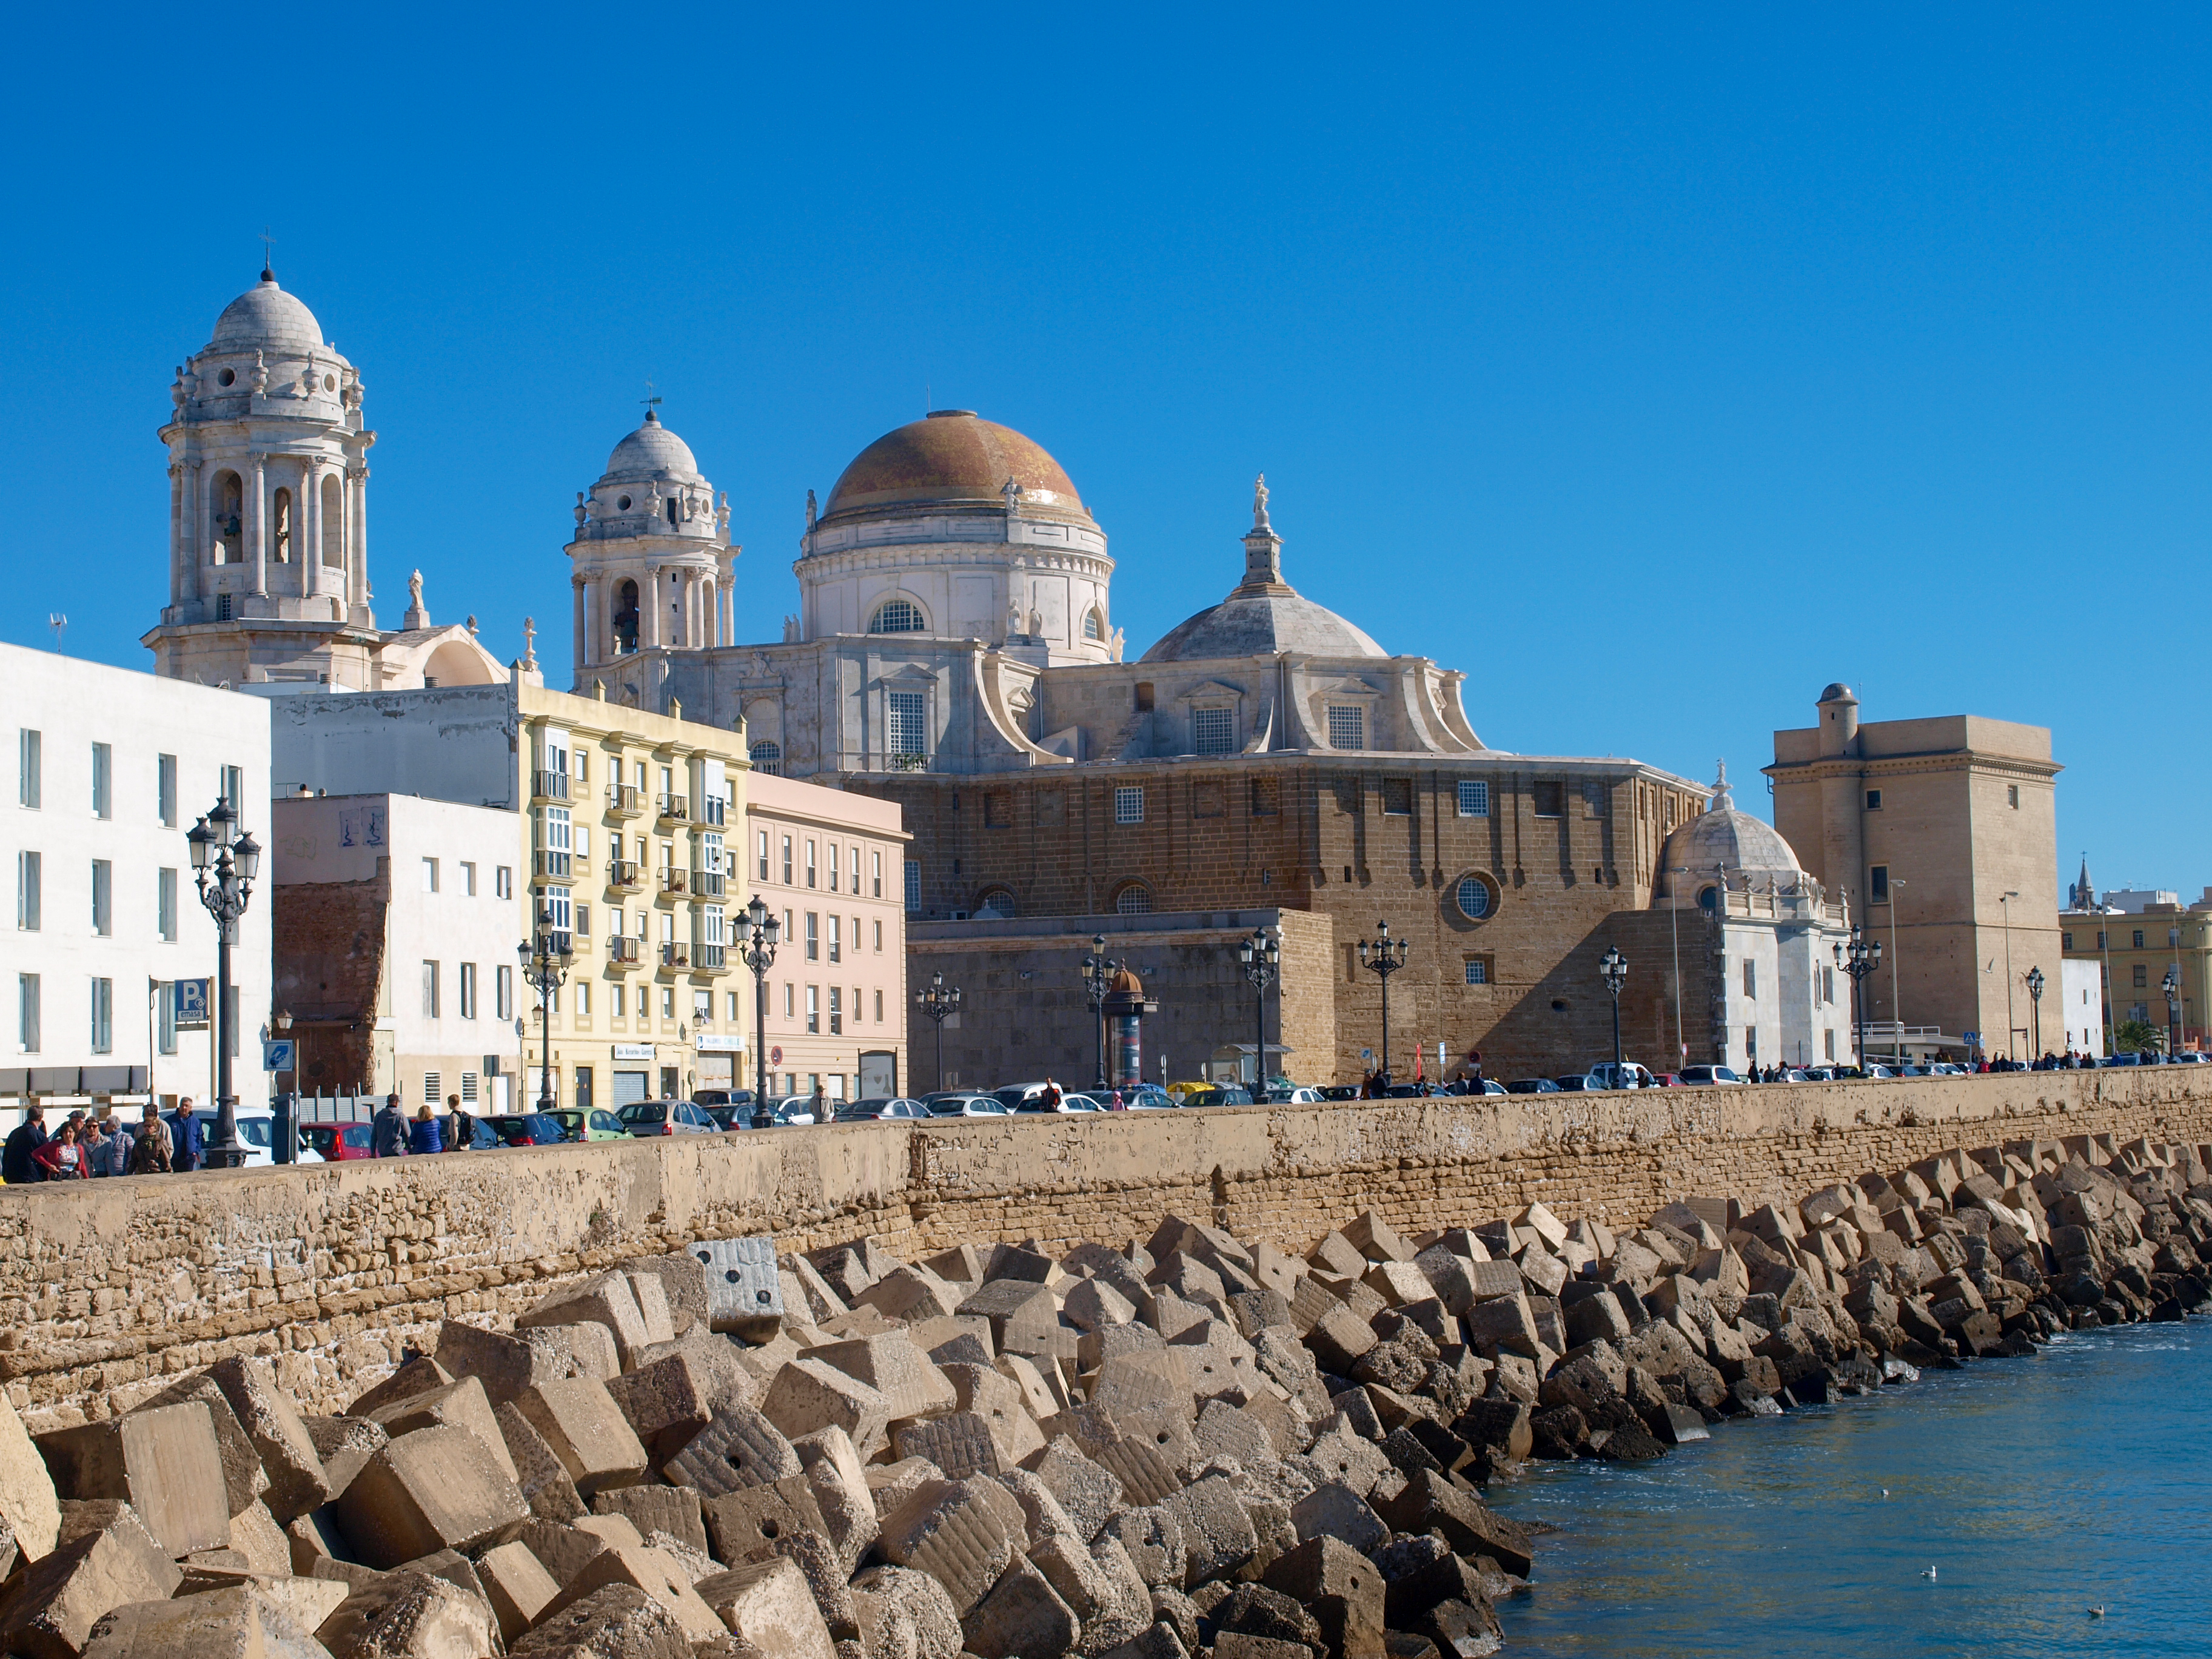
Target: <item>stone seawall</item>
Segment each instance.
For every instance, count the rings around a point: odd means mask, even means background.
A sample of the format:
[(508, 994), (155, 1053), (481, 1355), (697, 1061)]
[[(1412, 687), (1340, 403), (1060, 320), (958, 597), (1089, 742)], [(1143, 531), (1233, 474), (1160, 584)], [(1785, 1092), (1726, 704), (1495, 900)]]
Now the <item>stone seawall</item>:
[(1787, 1200), (1873, 1170), (1891, 1170), (1946, 1148), (2093, 1134), (2212, 1141), (2212, 1073), (2177, 1068), (1996, 1075), (1936, 1081), (1413, 1101), (825, 1128), (518, 1150), (440, 1158), (0, 1189), (0, 1376), (34, 1430), (134, 1403), (172, 1376), (233, 1352), (270, 1355), (282, 1383), (309, 1409), (334, 1410), (445, 1316), (502, 1325), (553, 1282), (632, 1255), (666, 1252), (696, 1237), (773, 1232), (790, 1249), (873, 1233), (908, 1258), (958, 1243), (1036, 1237), (1051, 1246), (1149, 1232), (1163, 1209), (1208, 1216), (1239, 1236), (1298, 1249), (1369, 1206), (1410, 1233), (1502, 1215), (1539, 1199), (1560, 1214), (1641, 1219), (1669, 1199), (1710, 1193)]

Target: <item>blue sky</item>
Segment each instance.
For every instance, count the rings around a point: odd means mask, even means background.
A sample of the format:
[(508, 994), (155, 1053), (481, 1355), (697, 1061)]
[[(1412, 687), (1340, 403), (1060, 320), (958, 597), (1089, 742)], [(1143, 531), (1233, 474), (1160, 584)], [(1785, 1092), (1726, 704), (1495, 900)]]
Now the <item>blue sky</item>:
[(0, 116), (14, 188), (0, 344), (0, 435), (16, 471), (0, 540), (15, 592), (0, 637), (44, 645), (48, 612), (67, 612), (69, 651), (136, 666), (165, 589), (167, 385), (276, 235), (276, 269), (363, 374), (375, 428), (370, 559), (387, 626), (417, 565), (438, 620), (473, 613), (503, 655), (534, 613), (557, 675), (568, 645), (568, 510), (655, 387), (732, 510), (747, 637), (777, 638), (805, 497), (877, 434), (935, 405), (971, 407), (1030, 434), (1059, 457), (1113, 538), (1115, 617), (1137, 650), (1234, 584), (1254, 473), (1266, 470), (1290, 580), (1384, 642), (1468, 671), (1470, 718), (1491, 744), (1532, 753), (1629, 754), (1704, 779), (1721, 754), (1746, 781), (1832, 678), (1858, 684), (1869, 719), (1971, 711), (2055, 728), (2061, 866), (2088, 850), (2100, 882), (2201, 888), (2212, 876), (2188, 828), (2212, 816), (2185, 653), (2207, 538), (2207, 14), (2200, 9), (1861, 8), (1821, 18), (1765, 9), (1387, 11), (987, 8), (648, 10), (307, 9), (253, 23), (199, 9), (28, 10), (12, 36), (21, 74)]

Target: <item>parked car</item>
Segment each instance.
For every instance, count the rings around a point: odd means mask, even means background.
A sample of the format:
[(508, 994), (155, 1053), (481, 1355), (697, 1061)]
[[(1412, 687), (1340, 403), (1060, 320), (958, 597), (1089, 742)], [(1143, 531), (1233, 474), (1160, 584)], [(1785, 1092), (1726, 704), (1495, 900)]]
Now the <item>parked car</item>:
[(546, 1115), (558, 1121), (569, 1140), (587, 1142), (629, 1139), (629, 1132), (614, 1111), (594, 1108), (587, 1113), (580, 1109), (559, 1109)]
[(772, 1099), (769, 1112), (777, 1127), (805, 1127), (815, 1124), (814, 1097), (811, 1093), (790, 1095)]
[[(264, 1108), (244, 1108), (234, 1110), (239, 1136), (246, 1153), (245, 1161), (247, 1168), (273, 1164), (273, 1111)], [(205, 1144), (213, 1142), (217, 1114), (210, 1109), (195, 1111)], [(303, 1136), (294, 1161), (303, 1163), (323, 1161), (320, 1154)]]
[[(447, 1151), (465, 1150), (489, 1150), (498, 1148), (501, 1144), (496, 1134), (484, 1118), (471, 1115), (470, 1143), (465, 1148), (458, 1148), (449, 1144), (443, 1148)], [(442, 1117), (440, 1121), (441, 1137), (447, 1133), (447, 1121)]]
[(1584, 1087), (1589, 1090), (1632, 1090), (1648, 1086), (1649, 1073), (1634, 1062), (1623, 1062), (1617, 1070), (1613, 1062), (1607, 1061), (1593, 1066), (1585, 1075)]
[(1508, 1094), (1522, 1095), (1560, 1092), (1559, 1085), (1549, 1078), (1533, 1078), (1515, 1080), (1504, 1086)]
[(1323, 1097), (1319, 1089), (1303, 1086), (1291, 1086), (1280, 1088), (1270, 1088), (1263, 1093), (1261, 1103), (1320, 1103)]
[(691, 1097), (692, 1103), (707, 1107), (750, 1106), (755, 1092), (749, 1089), (731, 1089), (707, 1088), (695, 1091)]
[(1686, 1086), (1702, 1086), (1716, 1085), (1741, 1085), (1743, 1079), (1729, 1066), (1721, 1065), (1692, 1065), (1685, 1066), (1680, 1073), (1681, 1080)]
[(1565, 1074), (1553, 1079), (1557, 1091), (1568, 1092), (1585, 1091), (1595, 1087), (1590, 1081), (1590, 1073)]
[(904, 1097), (875, 1097), (850, 1102), (839, 1105), (833, 1113), (833, 1121), (848, 1122), (878, 1120), (927, 1120), (932, 1114), (921, 1102)]
[(951, 1091), (933, 1093), (923, 1097), (922, 1103), (932, 1117), (979, 1116), (1008, 1115), (1008, 1109), (993, 1095), (973, 1091)]
[(1240, 1085), (1222, 1085), (1201, 1089), (1184, 1096), (1183, 1105), (1188, 1108), (1249, 1105), (1253, 1103), (1249, 1091)]
[[(1067, 1114), (1100, 1111), (1105, 1109), (1097, 1101), (1081, 1092), (1063, 1091), (1056, 1107), (1049, 1104), (1041, 1087), (1036, 1092), (1026, 1095), (1010, 1109), (1017, 1114)], [(1008, 1091), (1000, 1091), (998, 1096), (1003, 1102)]]
[(719, 1133), (720, 1127), (703, 1109), (688, 1103), (669, 1100), (652, 1100), (630, 1103), (620, 1108), (616, 1115), (632, 1138), (686, 1133)]
[(373, 1158), (372, 1124), (364, 1121), (341, 1123), (313, 1123), (301, 1126), (303, 1137), (320, 1161), (347, 1161)]
[(1182, 1103), (1164, 1088), (1155, 1085), (1139, 1085), (1121, 1092), (1125, 1109), (1179, 1109)]
[(541, 1112), (491, 1117), (486, 1120), (504, 1146), (511, 1147), (564, 1144), (569, 1138), (566, 1130), (556, 1116)]
[(1323, 1085), (1317, 1091), (1324, 1101), (1335, 1102), (1355, 1100), (1363, 1097), (1359, 1085)]

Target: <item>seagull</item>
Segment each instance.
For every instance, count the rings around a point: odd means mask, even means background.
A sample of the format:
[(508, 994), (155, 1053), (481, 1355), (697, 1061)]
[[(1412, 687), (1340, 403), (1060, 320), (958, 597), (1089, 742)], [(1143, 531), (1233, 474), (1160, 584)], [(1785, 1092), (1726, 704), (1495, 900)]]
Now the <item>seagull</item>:
[(2099, 1605), (2090, 1607), (2087, 1611), (2089, 1618), (2103, 1618), (2106, 1613), (2104, 1606)]
[(1884, 1487), (1880, 1489), (1881, 1496), (1886, 1500), (1890, 1495), (1890, 1489)]
[(1932, 1565), (1923, 1571), (1921, 1577), (1932, 1581), (1937, 1577), (1937, 1569)]

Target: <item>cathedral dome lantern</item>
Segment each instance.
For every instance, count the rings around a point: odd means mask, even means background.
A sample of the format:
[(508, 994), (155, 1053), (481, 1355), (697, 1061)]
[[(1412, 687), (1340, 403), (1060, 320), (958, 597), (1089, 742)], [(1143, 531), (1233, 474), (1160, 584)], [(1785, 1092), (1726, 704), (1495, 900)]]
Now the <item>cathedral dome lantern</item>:
[(730, 642), (726, 600), (737, 550), (727, 544), (727, 496), (717, 496), (687, 443), (664, 425), (650, 403), (642, 423), (615, 446), (602, 476), (575, 501), (575, 532), (568, 549), (572, 567), (575, 665), (578, 674), (641, 650), (705, 650)]
[(1273, 532), (1267, 511), (1267, 492), (1263, 474), (1255, 483), (1253, 526), (1243, 538), (1246, 557), (1244, 579), (1223, 601), (1194, 615), (1169, 633), (1145, 654), (1143, 661), (1164, 663), (1296, 654), (1323, 658), (1387, 659), (1389, 653), (1354, 623), (1302, 595), (1282, 580), (1280, 538)]
[(1735, 806), (1723, 763), (1711, 790), (1706, 811), (1676, 827), (1664, 843), (1658, 865), (1662, 872), (1686, 871), (1680, 889), (1657, 903), (1713, 908), (1721, 882), (1735, 891), (1750, 890), (1819, 900), (1822, 894), (1821, 885), (1805, 872), (1792, 847), (1771, 823)]

